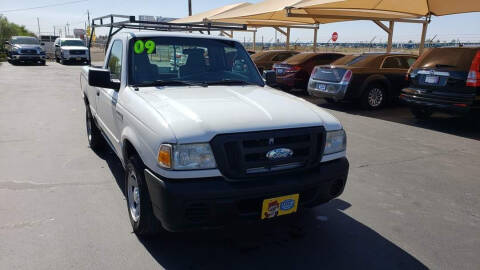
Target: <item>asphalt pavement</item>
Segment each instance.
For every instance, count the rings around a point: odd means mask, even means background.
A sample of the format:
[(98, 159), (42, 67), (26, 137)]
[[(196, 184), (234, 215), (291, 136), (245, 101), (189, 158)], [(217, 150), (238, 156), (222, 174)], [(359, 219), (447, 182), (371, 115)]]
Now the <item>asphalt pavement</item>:
[(0, 63), (0, 269), (303, 269), (480, 269), (480, 127), (471, 119), (453, 118), (438, 114), (433, 120), (419, 122), (412, 117), (406, 108), (397, 105), (375, 112), (362, 111), (352, 104), (325, 104), (320, 100), (296, 94), (324, 107), (341, 121), (348, 135), (348, 156), (351, 166), (346, 189), (343, 195), (330, 203), (302, 213), (296, 224), (284, 224), (192, 233), (173, 233), (149, 241), (139, 239), (132, 233), (123, 192), (123, 174), (121, 164), (111, 151), (95, 154), (87, 145), (83, 102), (80, 95), (79, 78), (81, 66), (64, 66), (54, 63), (43, 66), (13, 66), (7, 63)]

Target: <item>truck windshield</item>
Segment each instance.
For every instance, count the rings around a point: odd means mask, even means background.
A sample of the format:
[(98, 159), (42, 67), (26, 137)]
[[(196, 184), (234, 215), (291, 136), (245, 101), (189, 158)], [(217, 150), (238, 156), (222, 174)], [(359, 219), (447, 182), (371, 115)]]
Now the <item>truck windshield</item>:
[(86, 45), (82, 42), (84, 41), (78, 40), (65, 40), (61, 41), (61, 46), (84, 46)]
[(15, 37), (17, 38), (12, 38), (11, 44), (25, 44), (34, 45), (38, 45), (40, 44), (38, 40), (36, 38), (30, 37)]
[(130, 77), (129, 84), (134, 85), (163, 85), (170, 83), (189, 85), (196, 83), (204, 85), (239, 84), (252, 84), (264, 87), (264, 83), (250, 57), (243, 47), (238, 42), (218, 39), (183, 37), (152, 37), (132, 40), (130, 46)]

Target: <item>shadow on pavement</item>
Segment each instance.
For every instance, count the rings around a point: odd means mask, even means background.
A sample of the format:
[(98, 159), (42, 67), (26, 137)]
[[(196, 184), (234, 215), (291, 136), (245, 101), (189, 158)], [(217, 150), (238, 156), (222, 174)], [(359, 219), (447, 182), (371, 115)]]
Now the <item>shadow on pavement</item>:
[(362, 110), (357, 104), (350, 102), (327, 103), (323, 99), (311, 97), (307, 94), (303, 92), (294, 92), (293, 94), (319, 106), (328, 109), (342, 112), (350, 114), (379, 119), (436, 131), (463, 137), (478, 140), (480, 140), (480, 113), (474, 113), (468, 116), (463, 117), (459, 116), (452, 116), (440, 113), (433, 114), (431, 118), (426, 120), (418, 120), (412, 115), (408, 107), (401, 104), (398, 101), (388, 105), (388, 106), (379, 110)]
[[(167, 233), (152, 239), (139, 239), (146, 249), (163, 268), (170, 269), (428, 269), (423, 264), (411, 255), (370, 228), (352, 218), (343, 212), (350, 204), (339, 198), (319, 207), (302, 211), (297, 218), (284, 220), (280, 223), (273, 223), (258, 225), (240, 225), (236, 228), (196, 232), (180, 233)], [(96, 153), (106, 161), (116, 180), (120, 190), (124, 193), (124, 175), (122, 166), (119, 160), (112, 151), (104, 151)]]

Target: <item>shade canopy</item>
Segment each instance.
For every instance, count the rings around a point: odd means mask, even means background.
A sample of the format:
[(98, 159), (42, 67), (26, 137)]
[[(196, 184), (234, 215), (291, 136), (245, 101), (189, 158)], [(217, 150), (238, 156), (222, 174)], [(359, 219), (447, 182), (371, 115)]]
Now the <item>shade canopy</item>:
[(420, 17), (421, 16), (434, 15), (438, 16), (445, 15), (480, 11), (480, 0), (397, 0), (346, 0), (333, 2), (324, 0), (303, 0), (291, 6), (296, 9), (300, 9), (304, 12), (315, 15), (332, 14), (330, 15), (348, 16), (353, 14), (353, 16), (361, 15), (363, 10), (367, 15), (370, 12), (391, 12)]
[(243, 3), (239, 3), (228, 5), (218, 8), (210, 10), (200, 13), (198, 13), (188, 17), (182, 18), (172, 21), (172, 23), (197, 23), (202, 22), (206, 20), (210, 20), (213, 16), (221, 14), (230, 11), (248, 6), (253, 4), (246, 2), (241, 2)]
[[(298, 24), (310, 24), (325, 23), (343, 21), (342, 19), (303, 18), (298, 18), (288, 17), (285, 10), (285, 7), (294, 5), (303, 1), (295, 0), (267, 0), (265, 1), (222, 13), (211, 17), (211, 20), (215, 21), (231, 23), (237, 23), (251, 25), (259, 24), (267, 26), (270, 25), (277, 25), (275, 26)], [(339, 0), (324, 0), (324, 2), (335, 2)]]

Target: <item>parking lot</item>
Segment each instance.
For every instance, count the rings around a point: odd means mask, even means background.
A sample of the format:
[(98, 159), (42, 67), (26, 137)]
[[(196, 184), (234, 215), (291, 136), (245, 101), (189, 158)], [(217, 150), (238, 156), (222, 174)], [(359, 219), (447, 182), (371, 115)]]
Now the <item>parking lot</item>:
[(364, 111), (351, 104), (328, 104), (300, 93), (295, 94), (324, 107), (341, 121), (348, 135), (349, 178), (344, 194), (334, 201), (303, 213), (295, 226), (285, 224), (207, 232), (171, 234), (152, 240), (140, 240), (132, 233), (123, 192), (123, 174), (121, 164), (112, 152), (96, 154), (88, 148), (85, 127), (85, 111), (79, 87), (80, 66), (65, 66), (50, 62), (45, 66), (13, 66), (7, 63), (0, 64), (0, 269), (257, 269), (478, 269), (480, 245), (480, 126), (471, 119), (455, 118), (439, 115), (428, 121), (415, 120), (406, 107), (396, 105), (377, 111)]

